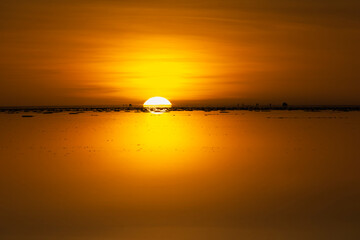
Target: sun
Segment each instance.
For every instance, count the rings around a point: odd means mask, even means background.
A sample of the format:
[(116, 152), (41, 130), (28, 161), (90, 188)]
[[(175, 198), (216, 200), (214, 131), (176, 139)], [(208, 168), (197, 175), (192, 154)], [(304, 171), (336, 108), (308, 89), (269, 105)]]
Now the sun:
[(149, 98), (143, 105), (143, 107), (149, 111), (149, 112), (157, 114), (163, 113), (167, 111), (171, 108), (172, 105), (170, 101), (165, 98), (161, 97), (151, 97), (153, 98)]

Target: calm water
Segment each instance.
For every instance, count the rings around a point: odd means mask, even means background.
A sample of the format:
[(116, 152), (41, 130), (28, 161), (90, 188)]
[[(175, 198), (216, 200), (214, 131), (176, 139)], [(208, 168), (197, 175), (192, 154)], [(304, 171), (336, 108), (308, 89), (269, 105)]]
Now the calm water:
[(48, 115), (35, 113), (33, 118), (22, 118), (20, 114), (0, 114), (0, 239), (69, 239), (73, 240), (154, 239), (281, 239), (360, 239), (360, 112), (321, 112), (283, 111), (261, 112), (235, 111), (228, 113), (194, 111), (190, 112), (173, 112), (161, 115), (130, 112), (95, 113), (91, 112), (74, 115), (59, 113)]

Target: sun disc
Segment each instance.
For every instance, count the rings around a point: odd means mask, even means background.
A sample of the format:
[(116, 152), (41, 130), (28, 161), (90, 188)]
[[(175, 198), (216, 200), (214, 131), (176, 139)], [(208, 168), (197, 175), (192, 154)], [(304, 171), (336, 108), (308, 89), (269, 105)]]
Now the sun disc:
[(143, 105), (143, 107), (147, 109), (149, 112), (154, 113), (163, 113), (167, 111), (171, 108), (172, 105), (170, 101), (165, 98), (161, 97), (151, 97), (153, 98), (149, 98)]

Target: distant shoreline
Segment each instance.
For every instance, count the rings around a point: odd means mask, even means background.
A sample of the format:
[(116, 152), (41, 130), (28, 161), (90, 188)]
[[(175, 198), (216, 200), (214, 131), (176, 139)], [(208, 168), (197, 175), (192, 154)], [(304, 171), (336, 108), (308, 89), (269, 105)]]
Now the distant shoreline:
[[(222, 111), (227, 110), (229, 111), (234, 110), (257, 111), (264, 111), (279, 110), (290, 111), (299, 110), (312, 112), (319, 111), (329, 110), (336, 111), (360, 111), (360, 105), (346, 106), (329, 105), (315, 106), (285, 106), (247, 105), (245, 106), (231, 106), (233, 107), (223, 106), (218, 107), (212, 106), (195, 107), (187, 106), (185, 107), (175, 106), (171, 108), (171, 111)], [(136, 111), (147, 111), (141, 106), (21, 106), (17, 107), (0, 107), (0, 112), (9, 112), (24, 111), (26, 112), (31, 111), (47, 113), (66, 112), (83, 112), (87, 111), (104, 112), (135, 110)]]

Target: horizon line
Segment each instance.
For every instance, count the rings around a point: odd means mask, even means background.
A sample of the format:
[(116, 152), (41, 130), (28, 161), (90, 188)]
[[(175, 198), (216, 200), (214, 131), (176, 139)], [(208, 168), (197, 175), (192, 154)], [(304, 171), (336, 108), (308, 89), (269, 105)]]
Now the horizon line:
[[(143, 108), (143, 104), (111, 104), (87, 105), (79, 104), (77, 105), (29, 105), (7, 106), (0, 106), (0, 109), (19, 109), (40, 108)], [(189, 105), (173, 104), (171, 108), (241, 108), (247, 108), (251, 107), (256, 108), (256, 107), (269, 108), (283, 108), (285, 107), (281, 104), (242, 104), (228, 105), (230, 104), (224, 105)], [(312, 108), (310, 107), (321, 108), (360, 108), (360, 104), (292, 104), (294, 105), (286, 104), (285, 108)]]

